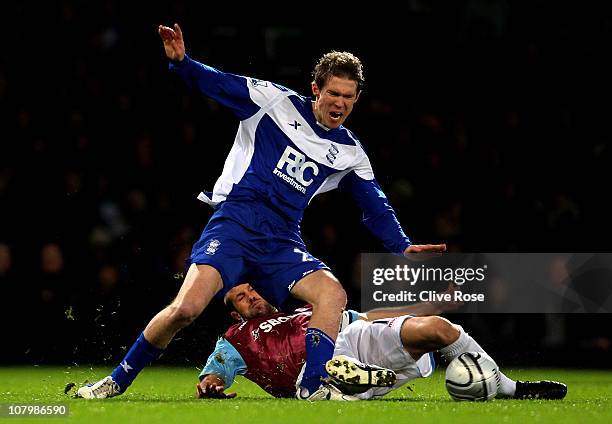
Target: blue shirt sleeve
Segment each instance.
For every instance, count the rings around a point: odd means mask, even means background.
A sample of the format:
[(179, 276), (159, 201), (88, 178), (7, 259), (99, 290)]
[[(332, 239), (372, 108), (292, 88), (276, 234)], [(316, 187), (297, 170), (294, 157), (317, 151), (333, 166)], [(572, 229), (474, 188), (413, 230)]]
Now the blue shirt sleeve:
[(228, 340), (221, 338), (217, 341), (214, 352), (209, 357), (206, 364), (200, 374), (200, 380), (209, 374), (214, 374), (218, 376), (224, 381), (224, 385), (226, 389), (232, 385), (237, 374), (244, 375), (247, 371), (247, 366), (240, 354)]
[(386, 196), (375, 179), (367, 180), (360, 177), (352, 170), (340, 181), (339, 186), (340, 190), (350, 192), (352, 196), (363, 211), (363, 216), (362, 221), (371, 232), (382, 241), (386, 249), (394, 253), (402, 254), (407, 247), (411, 245), (410, 239), (405, 234)]
[(222, 72), (214, 68), (198, 62), (185, 55), (184, 59), (179, 62), (170, 62), (169, 69), (179, 75), (184, 82), (190, 89), (197, 90), (202, 94), (213, 99), (223, 105), (229, 108), (242, 120), (246, 119), (253, 115), (259, 110), (259, 106), (252, 101), (247, 83), (247, 78), (232, 74)]

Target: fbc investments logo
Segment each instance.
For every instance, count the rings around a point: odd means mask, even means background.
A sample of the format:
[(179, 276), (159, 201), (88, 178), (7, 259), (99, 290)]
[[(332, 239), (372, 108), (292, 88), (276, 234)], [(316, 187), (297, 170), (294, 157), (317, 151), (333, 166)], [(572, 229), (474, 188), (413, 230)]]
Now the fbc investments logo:
[(313, 177), (319, 174), (319, 170), (316, 164), (311, 161), (306, 161), (306, 156), (290, 146), (287, 146), (272, 173), (282, 179), (297, 190), (305, 194), (307, 188), (313, 181)]

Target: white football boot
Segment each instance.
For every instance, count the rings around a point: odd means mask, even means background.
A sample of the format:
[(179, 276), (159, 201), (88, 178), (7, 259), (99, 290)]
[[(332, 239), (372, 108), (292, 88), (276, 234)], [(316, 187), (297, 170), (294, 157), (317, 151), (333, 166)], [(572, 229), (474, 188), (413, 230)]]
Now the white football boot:
[(111, 376), (108, 376), (103, 379), (93, 384), (83, 386), (78, 389), (76, 396), (77, 397), (88, 399), (101, 399), (113, 397), (121, 394), (120, 389), (116, 382), (112, 378)]
[(347, 401), (355, 401), (360, 399), (357, 397), (342, 393), (337, 387), (332, 384), (327, 383), (321, 385), (315, 392), (309, 395), (307, 394), (305, 389), (298, 389), (296, 396), (299, 400), (318, 401), (324, 400)]
[(325, 368), (330, 377), (330, 382), (345, 393), (349, 394), (362, 393), (374, 387), (391, 387), (395, 384), (397, 377), (395, 372), (391, 370), (373, 365), (363, 363), (353, 358), (343, 355), (337, 355), (327, 362)]

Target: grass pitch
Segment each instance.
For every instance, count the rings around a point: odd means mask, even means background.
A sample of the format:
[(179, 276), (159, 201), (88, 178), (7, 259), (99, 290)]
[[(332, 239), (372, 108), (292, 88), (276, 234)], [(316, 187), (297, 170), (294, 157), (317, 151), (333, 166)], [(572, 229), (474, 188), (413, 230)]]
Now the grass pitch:
[(235, 423), (265, 424), (282, 422), (289, 423), (405, 423), (409, 422), (428, 423), (523, 422), (553, 423), (612, 422), (612, 371), (541, 369), (519, 370), (505, 369), (510, 378), (526, 380), (551, 379), (565, 382), (569, 388), (567, 398), (562, 401), (536, 401), (498, 400), (485, 403), (456, 402), (451, 400), (445, 390), (443, 373), (439, 371), (429, 378), (414, 381), (379, 400), (355, 402), (302, 402), (290, 399), (275, 399), (241, 376), (230, 390), (238, 392), (238, 398), (229, 400), (198, 400), (194, 398), (198, 370), (191, 368), (150, 367), (142, 373), (125, 395), (105, 400), (87, 400), (70, 398), (62, 392), (68, 382), (94, 381), (109, 374), (111, 369), (76, 367), (28, 367), (0, 367), (0, 404), (68, 404), (70, 412), (68, 418), (0, 418), (1, 422), (17, 422), (128, 423)]

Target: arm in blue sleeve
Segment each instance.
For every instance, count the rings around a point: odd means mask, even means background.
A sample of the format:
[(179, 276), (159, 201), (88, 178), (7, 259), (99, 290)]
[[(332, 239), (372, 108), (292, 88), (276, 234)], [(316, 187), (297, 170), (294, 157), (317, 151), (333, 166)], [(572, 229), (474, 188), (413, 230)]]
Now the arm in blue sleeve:
[(200, 380), (210, 373), (219, 376), (224, 382), (224, 387), (227, 389), (232, 385), (237, 374), (244, 375), (247, 371), (247, 366), (243, 359), (239, 353), (230, 342), (223, 338), (221, 338), (217, 341), (214, 352), (209, 357), (206, 364), (200, 374)]
[(246, 78), (241, 76), (222, 72), (214, 68), (198, 62), (185, 55), (185, 57), (181, 62), (170, 62), (170, 70), (178, 74), (190, 89), (198, 90), (202, 94), (213, 99), (223, 105), (229, 108), (242, 120), (246, 119), (254, 114), (259, 110), (259, 106), (251, 100)]
[(383, 242), (385, 248), (394, 253), (403, 254), (404, 250), (412, 244), (404, 232), (396, 217), (394, 210), (390, 205), (386, 196), (378, 184), (375, 179), (369, 180), (362, 179), (351, 170), (340, 182), (339, 187), (341, 190), (350, 192), (352, 196), (363, 211), (363, 216), (362, 221), (371, 232)]

